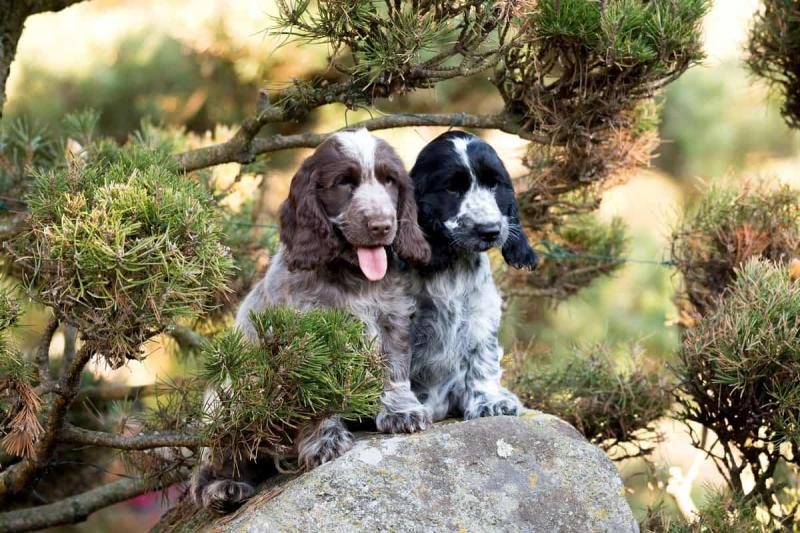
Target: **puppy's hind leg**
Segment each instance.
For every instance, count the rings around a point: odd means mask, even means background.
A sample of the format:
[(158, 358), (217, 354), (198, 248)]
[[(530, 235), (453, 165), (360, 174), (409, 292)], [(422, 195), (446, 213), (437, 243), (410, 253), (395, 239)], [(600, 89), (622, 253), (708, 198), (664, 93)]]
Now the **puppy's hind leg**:
[(353, 447), (353, 437), (338, 417), (329, 417), (309, 424), (302, 428), (298, 436), (296, 445), (299, 464), (306, 470), (310, 470), (335, 459), (347, 452)]
[(200, 508), (219, 514), (226, 514), (235, 510), (255, 494), (255, 481), (257, 477), (257, 465), (253, 462), (242, 462), (234, 472), (232, 460), (228, 458), (221, 458), (217, 461), (212, 461), (210, 457), (210, 450), (204, 448), (201, 463), (195, 470), (191, 480), (190, 491), (196, 505)]

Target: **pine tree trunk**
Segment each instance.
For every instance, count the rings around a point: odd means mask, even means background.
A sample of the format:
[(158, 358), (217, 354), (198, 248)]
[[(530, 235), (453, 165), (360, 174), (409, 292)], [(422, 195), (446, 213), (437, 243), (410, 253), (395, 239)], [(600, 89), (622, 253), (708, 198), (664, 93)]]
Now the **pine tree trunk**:
[(28, 16), (47, 11), (59, 11), (73, 4), (78, 3), (84, 0), (0, 0), (0, 118), (1, 120), (6, 98), (6, 84), (10, 71), (11, 64), (15, 58), (18, 41), (21, 36), (25, 21)]
[(30, 7), (24, 2), (12, 0), (0, 0), (0, 13), (3, 13), (0, 23), (0, 120), (2, 117), (2, 112), (5, 104), (6, 96), (6, 82), (10, 72), (10, 68), (15, 56), (18, 41), (21, 35), (25, 20), (29, 13)]

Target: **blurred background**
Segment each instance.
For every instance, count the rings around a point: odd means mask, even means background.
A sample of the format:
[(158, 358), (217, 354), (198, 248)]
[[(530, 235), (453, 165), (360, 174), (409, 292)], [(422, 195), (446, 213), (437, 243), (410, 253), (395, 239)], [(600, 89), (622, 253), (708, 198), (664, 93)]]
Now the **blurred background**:
[[(627, 223), (630, 239), (627, 256), (636, 259), (553, 309), (536, 301), (513, 302), (504, 321), (504, 344), (509, 351), (521, 346), (536, 357), (557, 360), (600, 343), (626, 351), (633, 345), (651, 364), (669, 365), (678, 349), (677, 311), (672, 301), (678, 281), (671, 267), (654, 263), (669, 258), (669, 235), (683, 212), (710, 183), (769, 176), (800, 187), (800, 137), (786, 127), (766, 86), (743, 67), (743, 44), (758, 1), (717, 2), (705, 23), (706, 61), (670, 85), (659, 101), (662, 142), (652, 168), (642, 170), (625, 183), (608, 191), (596, 216), (606, 221), (617, 215)], [(225, 138), (240, 120), (254, 111), (257, 89), (326, 70), (328, 50), (323, 47), (296, 46), (269, 32), (274, 7), (269, 0), (92, 0), (56, 14), (37, 15), (28, 20), (9, 79), (5, 121), (21, 116), (31, 124), (56, 130), (64, 114), (90, 107), (101, 113), (100, 133), (122, 140), (144, 122), (184, 129), (198, 141)], [(624, 475), (632, 504), (638, 513), (665, 498), (662, 484), (669, 469), (697, 470), (694, 498), (719, 480), (713, 465), (699, 457), (680, 422), (663, 423), (666, 438), (646, 464), (639, 459), (617, 463)], [(271, 155), (240, 177), (237, 193), (229, 201), (256, 206), (253, 222), (272, 223), (295, 167), (306, 152), (299, 150)], [(461, 80), (414, 94), (404, 103), (418, 109), (464, 109), (490, 113), (502, 104), (485, 80)], [(88, 531), (147, 531), (171, 499), (150, 494), (95, 515), (85, 524), (65, 529)], [(160, 346), (154, 344), (147, 359), (113, 372), (98, 366), (93, 371), (124, 384), (142, 385), (179, 376), (186, 370)], [(443, 130), (439, 128), (411, 128), (377, 133), (396, 147), (409, 168), (420, 149)], [(327, 106), (296, 129), (327, 131), (370, 117), (366, 112), (345, 112), (343, 107)], [(483, 135), (497, 148), (513, 175), (520, 172), (525, 143), (516, 137), (488, 131)], [(17, 333), (21, 344), (31, 348), (44, 318), (32, 307)], [(241, 172), (237, 163), (215, 168), (218, 179), (233, 179)], [(252, 228), (252, 241), (262, 241), (268, 228)]]

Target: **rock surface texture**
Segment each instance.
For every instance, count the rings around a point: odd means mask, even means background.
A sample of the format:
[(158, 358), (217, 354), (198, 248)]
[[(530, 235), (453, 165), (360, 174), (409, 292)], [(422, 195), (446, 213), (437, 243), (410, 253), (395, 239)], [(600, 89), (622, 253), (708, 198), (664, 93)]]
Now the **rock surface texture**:
[(601, 450), (588, 443), (575, 429), (557, 418), (531, 411), (520, 417), (498, 417), (442, 424), (420, 434), (391, 436), (373, 435), (360, 439), (352, 451), (335, 461), (271, 489), (239, 510), (235, 515), (213, 521), (195, 520), (192, 527), (216, 531), (349, 533), (358, 531), (431, 532), (635, 532), (639, 529), (624, 496), (624, 487), (614, 466)]

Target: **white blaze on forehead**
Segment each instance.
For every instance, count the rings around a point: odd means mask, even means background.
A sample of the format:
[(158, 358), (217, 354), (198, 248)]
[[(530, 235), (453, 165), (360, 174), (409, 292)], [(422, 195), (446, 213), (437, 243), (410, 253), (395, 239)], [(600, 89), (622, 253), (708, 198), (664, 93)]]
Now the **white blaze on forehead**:
[(465, 167), (469, 170), (470, 174), (474, 180), (474, 174), (469, 159), (467, 151), (467, 147), (473, 139), (470, 137), (454, 136), (451, 140), (455, 150)]
[(337, 133), (333, 136), (338, 142), (343, 152), (349, 157), (359, 162), (365, 175), (370, 177), (374, 176), (375, 155), (377, 147), (377, 138), (370, 134), (365, 128), (353, 131), (346, 131)]
[(395, 219), (395, 207), (391, 197), (386, 188), (375, 180), (370, 180), (360, 185), (355, 189), (352, 200), (352, 205), (368, 217), (378, 217), (382, 216), (391, 219)]
[(468, 219), (474, 224), (489, 224), (502, 223), (503, 216), (497, 204), (493, 190), (482, 186), (478, 183), (467, 152), (468, 145), (473, 141), (473, 137), (465, 137), (457, 136), (450, 139), (456, 153), (463, 164), (468, 169), (470, 176), (470, 186), (463, 198), (457, 215), (445, 222), (445, 226), (451, 230), (456, 229), (464, 219)]

